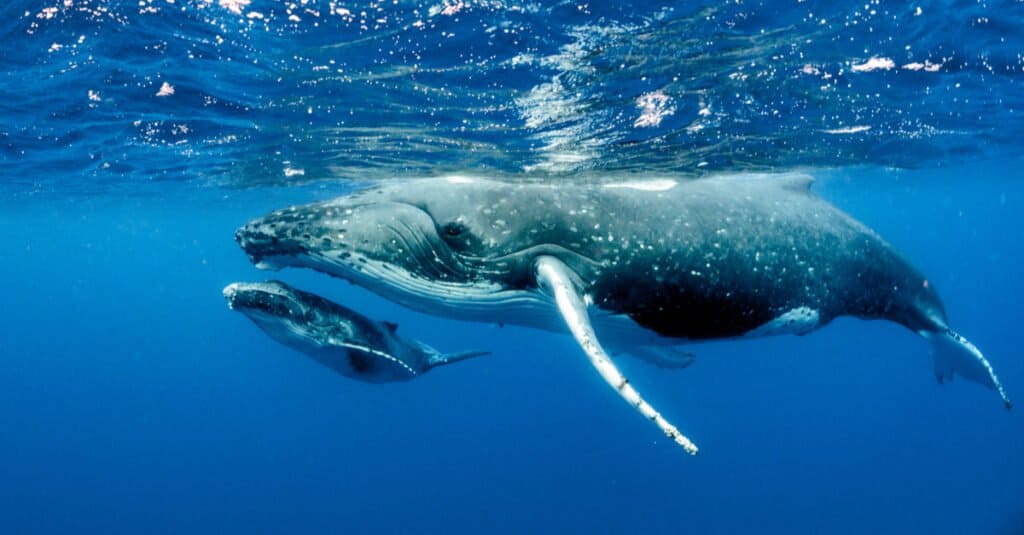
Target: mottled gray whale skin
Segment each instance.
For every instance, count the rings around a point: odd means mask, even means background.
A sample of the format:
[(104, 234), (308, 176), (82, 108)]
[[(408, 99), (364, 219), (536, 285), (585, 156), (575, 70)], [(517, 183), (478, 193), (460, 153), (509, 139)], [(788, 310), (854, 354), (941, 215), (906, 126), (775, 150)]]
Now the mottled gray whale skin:
[[(646, 416), (658, 421), (608, 360), (603, 345), (644, 358), (643, 350), (691, 341), (809, 332), (843, 316), (894, 321), (932, 341), (936, 376), (943, 382), (955, 373), (998, 391), (1007, 407), (1011, 406), (991, 367), (978, 349), (950, 329), (942, 302), (929, 280), (880, 236), (811, 192), (809, 177), (796, 175), (768, 176), (761, 175), (687, 180), (660, 179), (594, 183), (506, 183), (473, 177), (446, 177), (392, 183), (324, 202), (275, 211), (240, 228), (235, 237), (253, 262), (262, 268), (306, 267), (346, 279), (410, 308), (441, 316), (561, 330), (569, 329), (603, 377)], [(678, 438), (674, 427), (659, 424), (669, 437)], [(676, 440), (691, 452), (692, 444)]]
[(222, 291), (230, 308), (242, 313), (278, 342), (311, 356), (317, 361), (344, 376), (364, 382), (379, 383), (411, 380), (437, 366), (483, 354), (479, 352), (445, 355), (418, 341), (404, 339), (397, 335), (397, 324), (374, 321), (348, 308), (310, 293), (295, 289), (279, 281), (254, 283), (232, 283)]
[[(499, 294), (527, 293), (534, 289), (532, 260), (541, 253), (558, 258), (578, 274), (597, 309), (632, 318), (637, 324), (666, 337), (695, 340), (743, 336), (802, 306), (817, 313), (817, 327), (841, 315), (893, 320), (915, 331), (943, 329), (947, 321), (940, 299), (927, 279), (875, 233), (808, 191), (808, 179), (796, 177), (779, 179), (741, 178), (689, 181), (663, 187), (639, 185), (514, 185), (478, 179), (431, 179), (384, 186), (326, 202), (281, 210), (251, 222), (238, 231), (236, 238), (255, 263), (269, 267), (307, 266), (347, 279), (426, 312), (464, 311), (474, 317), (487, 295), (495, 296), (497, 310), (505, 309)], [(410, 297), (430, 284), (436, 299)], [(453, 306), (436, 302), (447, 297)]]

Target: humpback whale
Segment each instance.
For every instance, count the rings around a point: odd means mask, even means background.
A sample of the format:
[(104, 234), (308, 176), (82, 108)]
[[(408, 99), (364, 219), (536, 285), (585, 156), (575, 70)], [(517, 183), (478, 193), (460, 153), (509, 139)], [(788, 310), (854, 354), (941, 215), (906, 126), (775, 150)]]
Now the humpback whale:
[(418, 341), (405, 339), (397, 335), (398, 326), (394, 323), (374, 321), (348, 308), (313, 294), (293, 288), (280, 281), (269, 281), (260, 283), (233, 283), (224, 288), (223, 293), (230, 308), (244, 314), (271, 337), (284, 345), (311, 356), (314, 360), (349, 378), (372, 383), (407, 381), (419, 376), (437, 366), (484, 354), (486, 352), (471, 352), (444, 354)]
[(452, 176), (385, 184), (328, 201), (278, 210), (240, 227), (235, 239), (259, 268), (306, 267), (345, 279), (395, 302), (426, 313), (467, 320), (516, 324), (571, 333), (593, 366), (622, 397), (692, 455), (698, 447), (649, 404), (619, 370), (610, 354), (627, 353), (668, 366), (685, 366), (691, 359), (675, 347), (686, 342), (791, 333), (805, 334), (843, 316), (894, 321), (931, 341), (935, 375), (941, 382), (958, 375), (997, 391), (1008, 409), (1010, 403), (992, 367), (977, 348), (949, 327), (943, 304), (929, 280), (877, 234), (810, 191), (811, 179), (803, 175), (741, 175), (692, 180), (655, 179), (589, 183), (507, 183), (475, 177)]

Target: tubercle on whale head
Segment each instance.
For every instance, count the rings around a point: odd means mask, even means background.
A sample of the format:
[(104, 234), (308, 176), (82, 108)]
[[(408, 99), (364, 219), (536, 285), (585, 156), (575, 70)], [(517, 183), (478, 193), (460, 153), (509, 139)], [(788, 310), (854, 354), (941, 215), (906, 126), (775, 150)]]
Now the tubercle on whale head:
[(297, 256), (307, 252), (306, 245), (291, 232), (282, 232), (280, 223), (276, 221), (276, 212), (266, 217), (251, 221), (238, 229), (235, 233), (235, 239), (252, 262), (262, 269), (279, 269), (275, 259), (280, 257)]
[(268, 269), (280, 269), (286, 267), (305, 267), (358, 283), (370, 283), (369, 276), (384, 282), (392, 278), (413, 278), (423, 282), (434, 281), (450, 284), (472, 284), (480, 280), (480, 274), (473, 268), (474, 260), (464, 255), (453, 245), (466, 238), (456, 226), (437, 223), (424, 209), (408, 203), (392, 201), (386, 198), (366, 199), (366, 193), (353, 196), (279, 210), (248, 222), (236, 231), (236, 240), (257, 267)]
[(302, 302), (302, 297), (300, 293), (277, 280), (272, 280), (264, 282), (244, 283), (238, 282), (230, 284), (224, 288), (222, 292), (230, 308), (248, 314), (262, 314), (302, 322), (309, 322), (312, 318), (308, 313), (307, 307)]
[(393, 301), (423, 312), (461, 317), (483, 317), (492, 310), (507, 310), (510, 306), (533, 309), (540, 298), (533, 270), (534, 260), (541, 255), (555, 256), (586, 280), (593, 280), (603, 266), (567, 245), (558, 245), (555, 238), (567, 231), (556, 210), (535, 221), (509, 198), (530, 204), (547, 190), (528, 195), (509, 186), (495, 193), (475, 182), (425, 181), (380, 186), (328, 201), (283, 209), (254, 220), (238, 230), (237, 239), (250, 258), (261, 268), (303, 267), (343, 279)]

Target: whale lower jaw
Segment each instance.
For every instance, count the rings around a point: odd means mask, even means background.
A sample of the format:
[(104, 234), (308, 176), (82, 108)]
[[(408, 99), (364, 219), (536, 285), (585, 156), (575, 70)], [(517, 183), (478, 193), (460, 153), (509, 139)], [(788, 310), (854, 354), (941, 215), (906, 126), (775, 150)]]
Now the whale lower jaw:
[(293, 347), (302, 351), (312, 351), (320, 347), (316, 334), (310, 331), (307, 326), (288, 320), (284, 320), (270, 313), (245, 307), (233, 306), (229, 304), (230, 308), (241, 312), (262, 329), (273, 339), (289, 347)]
[(546, 297), (531, 289), (509, 289), (484, 281), (477, 283), (455, 283), (423, 279), (393, 265), (351, 255), (347, 262), (334, 261), (317, 255), (265, 257), (255, 264), (258, 269), (277, 271), (287, 267), (306, 268), (345, 280), (397, 304), (425, 314), (463, 321), (520, 325), (562, 333), (561, 320)]

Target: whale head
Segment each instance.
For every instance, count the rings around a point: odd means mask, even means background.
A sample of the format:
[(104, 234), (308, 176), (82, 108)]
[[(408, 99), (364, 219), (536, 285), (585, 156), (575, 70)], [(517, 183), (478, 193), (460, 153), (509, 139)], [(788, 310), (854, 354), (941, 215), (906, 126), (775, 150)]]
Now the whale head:
[(235, 238), (256, 265), (262, 268), (306, 267), (340, 277), (413, 309), (451, 317), (490, 321), (489, 311), (501, 309), (500, 321), (506, 319), (511, 310), (519, 308), (531, 315), (544, 307), (533, 274), (533, 260), (540, 255), (553, 255), (583, 274), (594, 269), (596, 264), (565, 244), (569, 223), (562, 215), (564, 211), (550, 208), (557, 199), (557, 188), (515, 185), (483, 180), (459, 178), (440, 178), (407, 182), (366, 190), (333, 200), (279, 210), (252, 221), (238, 230)]

